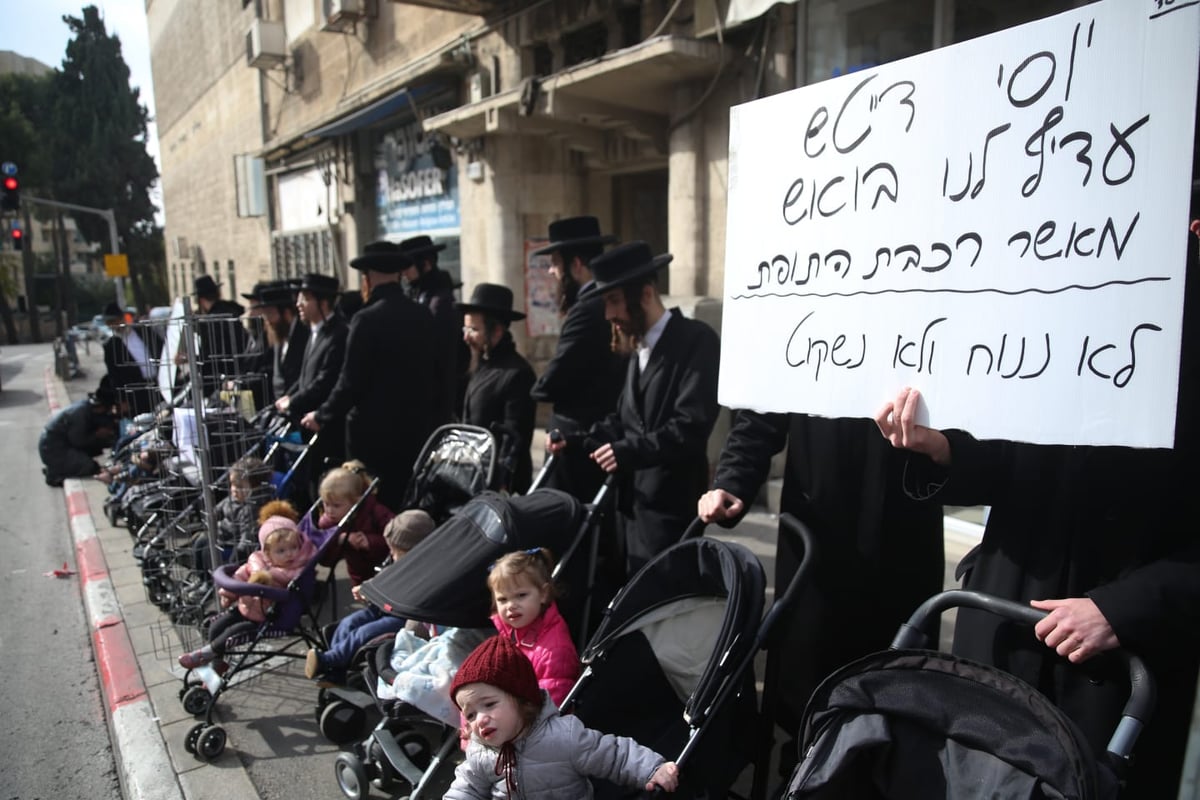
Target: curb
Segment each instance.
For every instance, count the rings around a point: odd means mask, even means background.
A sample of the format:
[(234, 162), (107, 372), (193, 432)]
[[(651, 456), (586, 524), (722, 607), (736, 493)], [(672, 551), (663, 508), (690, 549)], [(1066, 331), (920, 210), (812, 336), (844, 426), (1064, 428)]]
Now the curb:
[[(64, 481), (65, 502), (75, 549), (81, 592), (91, 629), (91, 640), (109, 720), (110, 733), (124, 797), (130, 800), (182, 800), (183, 793), (176, 777), (147, 692), (92, 518), (88, 499), (81, 480), (72, 478)], [(45, 368), (44, 379), (47, 400), (51, 414), (59, 410), (58, 388), (50, 368)]]

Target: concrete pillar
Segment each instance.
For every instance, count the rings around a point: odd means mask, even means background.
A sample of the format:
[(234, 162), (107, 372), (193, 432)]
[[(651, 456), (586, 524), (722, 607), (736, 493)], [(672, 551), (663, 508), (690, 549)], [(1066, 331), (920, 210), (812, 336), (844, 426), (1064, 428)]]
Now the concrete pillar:
[(672, 120), (690, 112), (669, 134), (669, 167), (668, 188), (669, 250), (675, 257), (670, 267), (670, 292), (674, 295), (694, 295), (700, 292), (701, 284), (700, 277), (707, 268), (707, 251), (703, 229), (707, 215), (703, 157), (704, 140), (703, 115), (693, 110), (699, 94), (694, 87), (686, 86), (676, 89), (672, 98)]

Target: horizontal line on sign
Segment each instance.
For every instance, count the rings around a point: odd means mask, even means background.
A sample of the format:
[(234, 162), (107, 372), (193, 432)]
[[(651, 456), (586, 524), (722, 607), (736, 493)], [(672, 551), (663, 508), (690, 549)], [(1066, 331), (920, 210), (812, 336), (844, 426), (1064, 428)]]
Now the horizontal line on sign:
[(1173, 280), (1166, 276), (1153, 276), (1132, 280), (1115, 280), (1092, 285), (1074, 284), (1051, 289), (1035, 287), (1016, 290), (1006, 290), (993, 288), (965, 289), (946, 288), (926, 289), (920, 288), (898, 289), (865, 290), (850, 292), (801, 292), (749, 294), (732, 295), (730, 300), (751, 299), (760, 299), (770, 297), (816, 297), (820, 298), (837, 297), (850, 297), (866, 295), (903, 294), (915, 293), (926, 294), (997, 294), (1013, 296), (1027, 294), (1057, 294), (1073, 290), (1092, 291), (1115, 286), (1131, 286), (1151, 282), (1161, 282)]
[(1172, 7), (1151, 15), (1147, 18), (1152, 20), (1164, 16), (1168, 14), (1197, 4), (1200, 0), (1192, 0), (1192, 2), (1188, 2)]

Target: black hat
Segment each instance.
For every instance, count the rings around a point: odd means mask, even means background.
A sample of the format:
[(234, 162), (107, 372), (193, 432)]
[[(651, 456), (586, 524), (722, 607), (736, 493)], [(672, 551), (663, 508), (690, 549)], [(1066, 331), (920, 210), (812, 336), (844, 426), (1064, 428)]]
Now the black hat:
[(363, 271), (372, 271), (388, 274), (397, 274), (413, 264), (410, 256), (402, 251), (400, 245), (384, 240), (368, 243), (363, 249), (363, 255), (351, 260), (350, 265), (355, 269)]
[(414, 260), (418, 258), (444, 250), (448, 246), (444, 243), (434, 244), (431, 238), (427, 235), (420, 235), (400, 241), (400, 249), (407, 255)]
[(110, 407), (117, 403), (117, 395), (110, 378), (107, 374), (102, 376), (96, 389), (89, 394), (89, 401), (95, 405)]
[(288, 307), (295, 304), (295, 291), (290, 282), (286, 280), (271, 281), (264, 287), (254, 307)]
[(220, 293), (219, 288), (220, 284), (214, 280), (212, 276), (206, 274), (198, 276), (194, 279), (194, 296), (201, 298), (218, 298)]
[(125, 316), (120, 307), (114, 302), (110, 302), (105, 305), (101, 316), (106, 320), (115, 319), (123, 321)]
[(670, 253), (654, 256), (648, 244), (642, 241), (635, 241), (620, 245), (592, 259), (589, 264), (595, 282), (582, 295), (591, 296), (618, 287), (637, 282), (643, 282), (646, 277), (650, 276), (669, 263), (674, 258)]
[(257, 282), (254, 285), (250, 293), (241, 293), (241, 297), (253, 302), (260, 300), (263, 291), (271, 282)]
[(578, 216), (557, 220), (549, 224), (548, 232), (549, 244), (532, 251), (533, 255), (547, 254), (565, 247), (599, 244), (608, 244), (617, 241), (617, 236), (601, 234), (599, 222), (595, 216)]
[(321, 298), (331, 299), (337, 296), (339, 289), (339, 283), (338, 278), (317, 273), (308, 273), (298, 282), (297, 291), (307, 291)]
[(488, 283), (482, 283), (475, 286), (469, 302), (457, 304), (457, 308), (464, 312), (471, 313), (481, 313), (508, 322), (524, 319), (526, 314), (513, 310), (513, 292), (506, 286)]

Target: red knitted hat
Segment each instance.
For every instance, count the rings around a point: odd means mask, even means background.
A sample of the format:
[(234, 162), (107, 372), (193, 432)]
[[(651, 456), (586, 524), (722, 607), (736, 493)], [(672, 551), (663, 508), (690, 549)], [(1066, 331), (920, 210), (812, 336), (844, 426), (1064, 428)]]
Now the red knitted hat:
[(512, 642), (498, 634), (484, 641), (465, 660), (454, 677), (450, 689), (451, 697), (459, 708), (456, 694), (461, 687), (474, 683), (485, 683), (503, 690), (519, 699), (539, 703), (543, 697), (530, 660)]

